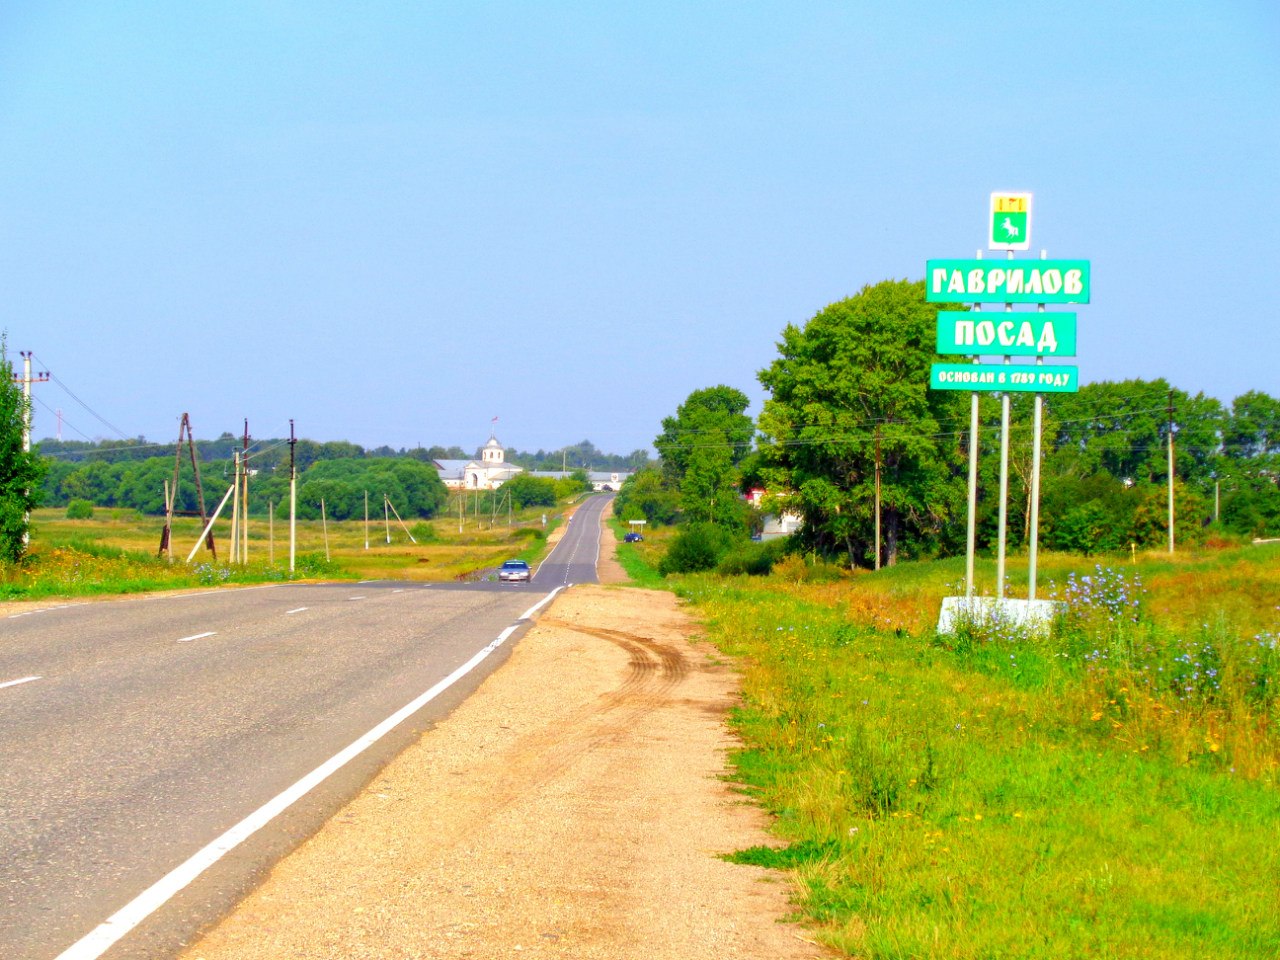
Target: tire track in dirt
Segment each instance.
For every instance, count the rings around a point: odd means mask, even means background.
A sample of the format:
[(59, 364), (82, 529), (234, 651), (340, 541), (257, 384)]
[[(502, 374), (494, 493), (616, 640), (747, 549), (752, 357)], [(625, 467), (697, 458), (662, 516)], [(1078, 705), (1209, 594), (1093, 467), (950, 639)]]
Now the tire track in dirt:
[(786, 885), (764, 870), (725, 863), (718, 855), (769, 841), (761, 817), (724, 783), (725, 753), (736, 743), (723, 725), (723, 714), (737, 697), (734, 670), (712, 663), (709, 651), (688, 642), (695, 628), (671, 595), (582, 586), (566, 592), (519, 642), (509, 661), (447, 719), (391, 764), (343, 813), (277, 867), (258, 891), (183, 956), (183, 960), (440, 960), (517, 955), (548, 960), (800, 960), (826, 955), (797, 928), (777, 922), (788, 910)]
[[(627, 668), (615, 689), (600, 694), (596, 700), (576, 708), (555, 728), (542, 728), (517, 738), (502, 760), (506, 776), (503, 783), (511, 785), (490, 794), (490, 816), (500, 816), (505, 808), (519, 800), (528, 790), (563, 776), (585, 755), (619, 739), (631, 735), (644, 716), (674, 701), (673, 693), (690, 674), (688, 660), (675, 647), (632, 633), (586, 626), (546, 617), (539, 620), (539, 627), (548, 630), (563, 630), (604, 640), (628, 654)], [(483, 832), (483, 824), (477, 824), (471, 833)]]

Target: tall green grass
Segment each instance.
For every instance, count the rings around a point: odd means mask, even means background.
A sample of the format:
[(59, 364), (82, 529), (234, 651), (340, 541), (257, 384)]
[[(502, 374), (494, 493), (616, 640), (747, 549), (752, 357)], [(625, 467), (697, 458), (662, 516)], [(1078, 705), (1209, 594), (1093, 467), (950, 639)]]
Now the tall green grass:
[(734, 759), (742, 784), (772, 812), (786, 848), (744, 851), (739, 858), (793, 869), (801, 908), (827, 942), (850, 956), (875, 958), (1108, 957), (1275, 957), (1280, 954), (1280, 716), (1278, 551), (1256, 549), (1112, 569), (1075, 558), (1052, 558), (1053, 588), (1068, 612), (1049, 634), (1029, 635), (1000, 624), (969, 624), (949, 638), (936, 636), (937, 599), (951, 589), (955, 563), (915, 565), (827, 583), (804, 582), (785, 570), (767, 579), (686, 577), (677, 588), (700, 607), (713, 640), (744, 666), (744, 699), (734, 718), (746, 745)]
[(607, 522), (618, 541), (615, 554), (617, 560), (634, 585), (658, 590), (665, 586), (663, 575), (658, 570), (658, 562), (663, 552), (661, 544), (670, 536), (671, 528), (646, 533), (646, 539), (637, 543), (626, 543), (623, 539), (629, 528), (621, 521), (611, 517)]

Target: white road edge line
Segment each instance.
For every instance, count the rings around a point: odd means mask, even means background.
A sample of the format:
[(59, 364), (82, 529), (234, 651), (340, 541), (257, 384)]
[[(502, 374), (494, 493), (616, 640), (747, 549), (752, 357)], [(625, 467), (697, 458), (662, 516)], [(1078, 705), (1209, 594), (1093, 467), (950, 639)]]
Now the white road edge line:
[(216, 631), (209, 631), (181, 638), (180, 638), (175, 642), (187, 642), (202, 639), (216, 635)]
[(144, 891), (85, 936), (62, 952), (55, 960), (97, 960), (116, 943), (219, 860), (316, 787), (470, 672), (505, 642), (523, 621), (550, 602), (563, 587), (552, 591), (465, 663), (354, 742), (238, 823)]
[(303, 612), (309, 609), (306, 607), (300, 607), (286, 611), (286, 614), (293, 614)]
[(30, 676), (1, 683), (0, 684), (0, 689), (14, 686), (42, 679), (42, 676)]

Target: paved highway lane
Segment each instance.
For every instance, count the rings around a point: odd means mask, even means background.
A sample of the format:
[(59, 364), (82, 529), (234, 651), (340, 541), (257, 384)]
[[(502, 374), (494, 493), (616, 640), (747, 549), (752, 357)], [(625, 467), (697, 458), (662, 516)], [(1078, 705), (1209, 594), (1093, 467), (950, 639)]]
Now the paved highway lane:
[(612, 500), (613, 494), (588, 497), (580, 506), (573, 516), (556, 548), (536, 571), (532, 581), (536, 587), (548, 589), (572, 583), (597, 583), (596, 566), (599, 558), (601, 521), (603, 510)]
[[(278, 857), (309, 835), (391, 757), (481, 681), (510, 647), (500, 646), (437, 698), (417, 708), (424, 692), (465, 667), (557, 586), (593, 579), (601, 498), (589, 498), (531, 585), (421, 585), (394, 583), (287, 585), (74, 605), (0, 621), (0, 957), (48, 960), (57, 957), (155, 958), (173, 954), (183, 939), (233, 904)], [(102, 922), (401, 709), (409, 712), (401, 724), (277, 815), (156, 909), (148, 908), (104, 932)]]

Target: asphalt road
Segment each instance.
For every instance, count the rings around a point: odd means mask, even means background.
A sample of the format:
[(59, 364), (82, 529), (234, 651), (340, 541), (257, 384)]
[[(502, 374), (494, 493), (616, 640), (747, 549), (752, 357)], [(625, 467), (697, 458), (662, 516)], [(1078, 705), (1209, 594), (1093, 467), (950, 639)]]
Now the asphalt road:
[[(354, 584), (284, 585), (71, 605), (0, 619), (0, 955), (25, 960), (170, 957), (193, 933), (229, 909), (282, 856), (311, 834), (391, 758), (480, 684), (504, 659), (533, 605), (559, 586), (595, 581), (600, 513), (608, 497), (588, 498), (529, 585), (425, 585), (383, 581)], [(401, 710), (403, 720), (358, 754), (352, 746)], [(316, 771), (349, 746), (354, 756), (326, 777)], [(425, 703), (423, 699), (452, 674), (456, 681)], [(309, 776), (320, 783), (308, 790), (298, 784)], [(502, 635), (508, 640), (476, 661)]]

